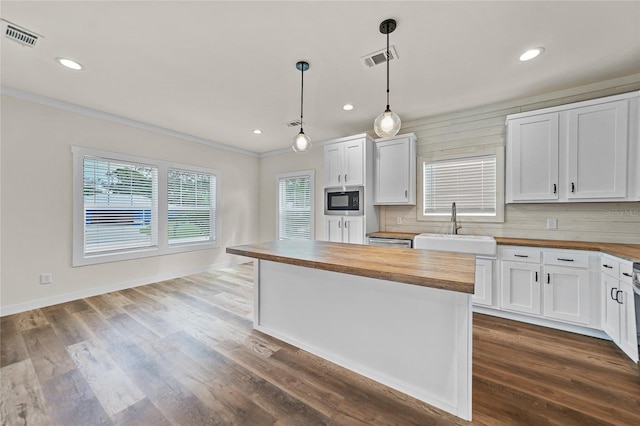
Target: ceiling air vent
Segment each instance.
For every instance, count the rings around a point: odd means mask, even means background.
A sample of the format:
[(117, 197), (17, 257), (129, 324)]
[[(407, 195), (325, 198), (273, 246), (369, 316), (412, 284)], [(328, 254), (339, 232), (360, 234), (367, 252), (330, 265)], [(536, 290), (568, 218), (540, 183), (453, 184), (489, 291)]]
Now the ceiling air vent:
[(4, 36), (26, 46), (34, 47), (38, 40), (39, 36), (32, 32), (28, 31), (13, 24), (3, 21)]
[(296, 120), (287, 121), (289, 122), (283, 123), (288, 127), (298, 127), (302, 125), (302, 122), (298, 119), (294, 119)]
[[(364, 63), (364, 65), (368, 67), (372, 67), (380, 64), (384, 64), (386, 61), (386, 49), (381, 49), (381, 50), (371, 53), (360, 58)], [(389, 61), (396, 59), (398, 59), (398, 55), (394, 46), (389, 46)]]

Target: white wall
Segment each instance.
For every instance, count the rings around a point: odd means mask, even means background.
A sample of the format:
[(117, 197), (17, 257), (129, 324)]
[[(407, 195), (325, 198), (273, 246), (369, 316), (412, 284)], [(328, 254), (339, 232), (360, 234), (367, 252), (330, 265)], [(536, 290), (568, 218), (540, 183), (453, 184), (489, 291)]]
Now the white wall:
[[(1, 257), (0, 308), (3, 315), (106, 291), (161, 280), (236, 262), (241, 259), (224, 253), (226, 246), (258, 241), (258, 181), (259, 161), (257, 157), (229, 151), (198, 143), (9, 96), (3, 94), (1, 116), (2, 121), (1, 136)], [(72, 268), (72, 145), (81, 146), (217, 169), (221, 171), (219, 207), (220, 223), (219, 238), (221, 248)], [(53, 273), (53, 285), (39, 285), (39, 279), (42, 272)]]

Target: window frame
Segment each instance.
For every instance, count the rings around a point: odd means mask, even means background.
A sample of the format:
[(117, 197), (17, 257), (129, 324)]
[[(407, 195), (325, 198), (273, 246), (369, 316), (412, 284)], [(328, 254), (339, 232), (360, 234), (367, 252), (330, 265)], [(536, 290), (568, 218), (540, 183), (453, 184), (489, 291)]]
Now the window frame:
[(430, 162), (452, 160), (465, 160), (480, 157), (495, 156), (496, 160), (496, 215), (460, 215), (459, 220), (464, 222), (485, 223), (504, 223), (504, 174), (505, 162), (504, 147), (486, 150), (466, 151), (461, 153), (451, 154), (446, 154), (440, 153), (420, 156), (418, 159), (418, 167), (419, 173), (418, 178), (417, 221), (445, 222), (449, 222), (451, 219), (450, 215), (424, 215), (424, 162)]
[[(219, 248), (220, 234), (220, 180), (221, 174), (219, 170), (120, 153), (112, 152), (77, 146), (71, 146), (73, 157), (73, 169), (72, 196), (73, 200), (72, 239), (72, 266), (74, 267), (120, 261), (208, 249)], [(128, 163), (142, 164), (157, 168), (157, 244), (153, 247), (140, 248), (90, 255), (84, 254), (84, 242), (85, 232), (83, 163), (86, 156)], [(168, 173), (169, 169), (215, 176), (216, 181), (215, 194), (212, 198), (215, 202), (215, 215), (212, 232), (215, 236), (215, 240), (168, 244)]]
[(315, 240), (315, 170), (305, 170), (303, 171), (299, 171), (276, 174), (275, 182), (276, 194), (276, 203), (275, 214), (276, 226), (275, 239), (280, 241), (280, 210), (279, 205), (280, 199), (279, 182), (283, 179), (309, 176), (310, 182), (310, 207), (311, 211), (310, 220), (310, 225), (311, 233), (310, 240)]

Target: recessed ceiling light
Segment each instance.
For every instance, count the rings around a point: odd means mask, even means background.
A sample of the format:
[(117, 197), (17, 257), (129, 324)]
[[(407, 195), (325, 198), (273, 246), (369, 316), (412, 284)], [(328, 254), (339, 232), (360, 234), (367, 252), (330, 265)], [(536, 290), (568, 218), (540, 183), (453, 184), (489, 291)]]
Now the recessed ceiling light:
[(519, 57), (520, 61), (527, 61), (535, 58), (544, 52), (544, 48), (540, 47), (536, 48), (534, 48), (526, 51)]
[(83, 66), (79, 63), (73, 60), (66, 58), (56, 58), (56, 61), (65, 67), (74, 70), (82, 70)]
[(343, 105), (343, 110), (348, 111), (350, 111), (354, 109), (354, 106), (351, 104), (347, 104)]
[(253, 132), (253, 134), (262, 134), (262, 131), (259, 129), (255, 129), (251, 132)]

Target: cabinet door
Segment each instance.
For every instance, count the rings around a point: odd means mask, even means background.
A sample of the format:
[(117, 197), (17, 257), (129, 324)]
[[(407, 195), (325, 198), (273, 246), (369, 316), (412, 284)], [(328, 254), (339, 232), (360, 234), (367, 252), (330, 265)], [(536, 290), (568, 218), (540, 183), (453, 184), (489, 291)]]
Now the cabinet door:
[(567, 193), (568, 199), (589, 199), (598, 198), (602, 199), (626, 197), (627, 185), (627, 160), (628, 130), (627, 126), (628, 100), (614, 102), (569, 110), (568, 115), (569, 128), (568, 133), (568, 175), (569, 179)]
[(343, 242), (355, 244), (364, 244), (364, 218), (360, 216), (361, 217), (345, 217), (343, 223), (344, 223), (343, 236)]
[(507, 190), (507, 202), (546, 200), (558, 200), (558, 143), (559, 139), (558, 128), (558, 112), (511, 120), (508, 124), (507, 159), (507, 174), (506, 178)]
[(401, 139), (393, 140), (376, 143), (374, 151), (374, 162), (375, 166), (374, 175), (374, 203), (379, 204), (391, 203), (392, 204), (408, 204), (413, 194), (410, 194), (411, 162), (416, 160), (411, 158), (411, 138), (403, 138)]
[(511, 262), (502, 262), (501, 272), (502, 278), (502, 308), (505, 310), (540, 315), (541, 311), (540, 276), (540, 266), (535, 264), (530, 264)]
[(343, 221), (341, 216), (325, 216), (325, 229), (326, 241), (335, 242), (343, 242)]
[(324, 150), (324, 163), (325, 185), (329, 187), (336, 186), (341, 186), (345, 183), (342, 182), (343, 169), (342, 165), (343, 161), (343, 148), (342, 144), (331, 144), (329, 145), (325, 145)]
[(494, 260), (488, 259), (476, 258), (475, 283), (475, 290), (472, 299), (474, 304), (489, 306), (493, 306), (493, 268)]
[(617, 296), (620, 306), (620, 336), (619, 347), (630, 357), (636, 362), (638, 361), (638, 340), (636, 326), (636, 317), (634, 299), (634, 292), (630, 285), (626, 284), (620, 282), (620, 287)]
[(612, 338), (618, 344), (620, 337), (620, 320), (619, 318), (620, 306), (616, 299), (617, 293), (619, 289), (619, 283), (617, 279), (604, 274), (601, 274), (601, 280), (603, 293), (602, 310), (602, 327), (604, 332)]
[(343, 185), (351, 186), (358, 185), (364, 185), (364, 139), (361, 139), (347, 142), (344, 142), (344, 161), (343, 170), (344, 174), (343, 179)]
[(545, 266), (543, 271), (544, 287), (544, 316), (559, 320), (588, 325), (590, 322), (590, 317), (591, 289), (589, 279), (589, 271), (585, 269), (555, 266)]

